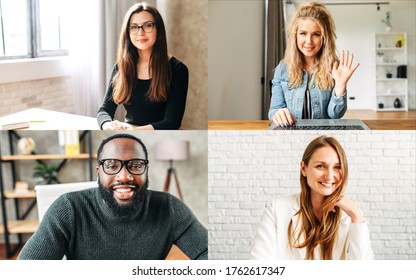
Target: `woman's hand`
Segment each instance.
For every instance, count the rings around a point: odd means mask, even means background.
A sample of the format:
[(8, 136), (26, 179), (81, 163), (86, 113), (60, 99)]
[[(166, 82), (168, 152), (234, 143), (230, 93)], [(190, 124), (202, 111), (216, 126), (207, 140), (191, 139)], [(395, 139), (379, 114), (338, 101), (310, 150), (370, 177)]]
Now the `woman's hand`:
[(346, 90), (347, 84), (350, 78), (354, 72), (359, 66), (360, 64), (359, 63), (352, 68), (353, 58), (354, 60), (354, 55), (349, 53), (349, 51), (346, 52), (346, 55), (343, 50), (340, 58), (340, 62), (336, 61), (333, 66), (332, 71), (332, 76), (335, 81), (335, 94), (336, 96), (340, 96), (344, 94)]
[(365, 221), (365, 220), (358, 208), (356, 206), (349, 197), (344, 194), (342, 194), (340, 199), (334, 204), (334, 209), (333, 207), (332, 211), (335, 211), (335, 207), (338, 207), (348, 214), (347, 215), (351, 218), (352, 223), (361, 223)]
[(151, 125), (146, 125), (142, 126), (137, 126), (133, 127), (133, 129), (138, 130), (154, 130), (154, 127)]
[(132, 128), (133, 127), (129, 124), (124, 122), (117, 121), (119, 120), (115, 120), (110, 122), (106, 122), (102, 125), (102, 129), (105, 130), (131, 130)]
[(290, 112), (288, 108), (281, 108), (274, 114), (273, 119), (272, 119), (275, 124), (281, 126), (288, 126), (293, 125), (296, 123), (296, 119), (294, 117)]

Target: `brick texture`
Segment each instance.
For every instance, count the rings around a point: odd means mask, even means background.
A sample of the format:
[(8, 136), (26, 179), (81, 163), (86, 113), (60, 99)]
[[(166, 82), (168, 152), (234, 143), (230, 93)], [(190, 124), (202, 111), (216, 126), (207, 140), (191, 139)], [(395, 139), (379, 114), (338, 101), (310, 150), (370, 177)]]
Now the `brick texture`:
[[(209, 230), (209, 259), (248, 259), (250, 248), (256, 233), (256, 229), (265, 207), (275, 196), (297, 193), (300, 191), (299, 180), (299, 163), (306, 145), (321, 134), (317, 131), (313, 132), (296, 132), (278, 133), (267, 131), (209, 131), (208, 138), (208, 208)], [(369, 224), (373, 249), (377, 259), (416, 259), (416, 197), (415, 193), (416, 167), (416, 142), (415, 131), (375, 131), (371, 132), (330, 132), (325, 135), (337, 137), (346, 151), (349, 164), (349, 182), (346, 192), (362, 211)]]
[(0, 84), (0, 116), (2, 116), (14, 113), (31, 108), (39, 108), (46, 109), (68, 113), (74, 113), (71, 79), (70, 77), (61, 77), (57, 78), (45, 79), (12, 83)]

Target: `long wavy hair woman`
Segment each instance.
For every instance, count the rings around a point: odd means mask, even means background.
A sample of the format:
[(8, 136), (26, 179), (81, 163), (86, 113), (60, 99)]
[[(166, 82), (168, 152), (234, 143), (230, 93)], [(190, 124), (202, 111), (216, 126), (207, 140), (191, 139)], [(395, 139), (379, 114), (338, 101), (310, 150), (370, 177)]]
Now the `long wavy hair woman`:
[(352, 75), (359, 65), (352, 66), (354, 56), (347, 51), (342, 51), (338, 61), (335, 42), (336, 37), (334, 20), (327, 8), (323, 4), (316, 2), (306, 2), (298, 6), (294, 12), (287, 27), (287, 45), (284, 58), (276, 68), (272, 82), (272, 96), (268, 116), (276, 125), (287, 126), (295, 124), (297, 119), (339, 119), (344, 115), (347, 109), (347, 84)]
[(345, 193), (348, 179), (348, 166), (346, 154), (340, 143), (335, 138), (322, 136), (313, 140), (305, 149), (300, 166), (300, 179), (301, 193), (297, 194), (275, 198), (265, 212), (260, 223), (251, 253), (252, 259), (303, 259), (307, 260), (316, 259), (330, 260), (335, 259), (372, 259), (373, 257), (367, 224), (360, 210)]
[[(135, 128), (151, 130), (156, 129), (178, 129), (181, 125), (186, 103), (189, 75), (187, 67), (177, 59), (168, 53), (165, 26), (162, 18), (156, 8), (145, 2), (134, 4), (127, 12), (122, 25), (119, 43), (117, 61), (112, 73), (111, 80), (102, 104), (97, 114), (98, 123), (101, 129), (120, 130)], [(126, 110), (125, 123), (114, 119), (115, 111), (119, 105), (123, 105)]]

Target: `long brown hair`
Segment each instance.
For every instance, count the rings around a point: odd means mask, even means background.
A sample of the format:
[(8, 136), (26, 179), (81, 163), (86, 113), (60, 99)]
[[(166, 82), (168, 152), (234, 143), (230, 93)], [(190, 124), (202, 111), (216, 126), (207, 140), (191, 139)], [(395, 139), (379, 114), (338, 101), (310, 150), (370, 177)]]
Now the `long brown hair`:
[(151, 72), (151, 84), (147, 96), (149, 100), (156, 102), (166, 102), (169, 89), (172, 73), (169, 61), (167, 46), (166, 32), (163, 20), (156, 8), (145, 2), (134, 4), (129, 10), (125, 16), (122, 26), (119, 44), (117, 61), (118, 71), (112, 81), (113, 89), (113, 99), (116, 104), (124, 103), (128, 104), (131, 100), (134, 87), (136, 85), (138, 72), (137, 65), (140, 59), (137, 49), (131, 41), (128, 25), (133, 14), (139, 13), (143, 11), (146, 11), (152, 14), (154, 18), (157, 35), (156, 41), (153, 48), (149, 64), (149, 75)]
[[(307, 167), (314, 152), (323, 147), (328, 146), (333, 148), (337, 153), (340, 161), (341, 169), (341, 181), (337, 189), (329, 196), (325, 200), (322, 211), (323, 215), (320, 222), (314, 214), (311, 199), (311, 190), (307, 183), (307, 178), (300, 172), (300, 183), (301, 187), (300, 202), (300, 208), (296, 215), (299, 215), (300, 226), (300, 230), (297, 236), (292, 228), (292, 220), (289, 224), (288, 231), (288, 238), (291, 248), (302, 248), (306, 247), (306, 259), (314, 259), (314, 249), (319, 243), (321, 252), (322, 259), (332, 259), (332, 253), (334, 245), (337, 239), (337, 235), (341, 216), (341, 211), (337, 206), (334, 213), (330, 210), (343, 193), (346, 187), (348, 178), (348, 166), (346, 154), (340, 143), (333, 137), (322, 136), (315, 139), (308, 145), (303, 154), (302, 160)], [(304, 236), (304, 242), (300, 243), (301, 236)]]
[(321, 49), (317, 55), (317, 65), (315, 71), (317, 86), (322, 89), (330, 90), (335, 85), (331, 73), (333, 63), (337, 60), (335, 42), (336, 38), (334, 21), (330, 13), (323, 4), (316, 2), (308, 2), (299, 5), (293, 14), (287, 28), (288, 43), (285, 52), (285, 56), (284, 60), (286, 61), (289, 80), (289, 85), (292, 87), (297, 87), (301, 85), (303, 72), (302, 70), (305, 62), (303, 54), (300, 51), (297, 46), (297, 33), (299, 25), (299, 21), (303, 19), (310, 19), (317, 23), (321, 30), (322, 38), (323, 41)]

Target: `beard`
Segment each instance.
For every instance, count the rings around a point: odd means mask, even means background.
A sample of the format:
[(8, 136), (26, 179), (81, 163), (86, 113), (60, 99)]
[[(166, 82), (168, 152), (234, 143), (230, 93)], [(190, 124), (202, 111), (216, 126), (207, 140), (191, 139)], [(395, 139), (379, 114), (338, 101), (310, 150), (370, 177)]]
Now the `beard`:
[(113, 187), (120, 184), (114, 184), (107, 187), (103, 186), (98, 175), (98, 186), (100, 194), (103, 199), (105, 203), (115, 215), (120, 216), (128, 216), (137, 213), (141, 205), (144, 193), (147, 190), (149, 182), (147, 177), (145, 183), (141, 186), (130, 182), (126, 183), (123, 183), (123, 185), (129, 185), (134, 186), (134, 193), (130, 202), (126, 204), (122, 204), (118, 203), (114, 196), (114, 192)]

